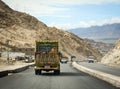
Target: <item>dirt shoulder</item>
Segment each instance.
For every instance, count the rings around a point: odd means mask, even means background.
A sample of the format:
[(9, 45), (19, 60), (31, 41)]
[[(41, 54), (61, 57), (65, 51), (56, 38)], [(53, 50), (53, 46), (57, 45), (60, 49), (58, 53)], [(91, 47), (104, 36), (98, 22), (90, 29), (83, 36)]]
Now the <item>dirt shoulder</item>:
[(26, 63), (19, 61), (18, 61), (14, 63), (6, 63), (0, 62), (0, 71), (13, 70), (23, 67), (28, 66), (33, 64), (35, 63)]

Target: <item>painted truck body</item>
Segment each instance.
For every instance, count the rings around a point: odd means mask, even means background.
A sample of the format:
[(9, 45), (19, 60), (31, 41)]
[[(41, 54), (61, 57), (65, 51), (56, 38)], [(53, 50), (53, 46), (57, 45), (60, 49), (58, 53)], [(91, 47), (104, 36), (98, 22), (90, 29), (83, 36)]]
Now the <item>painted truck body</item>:
[(42, 71), (48, 71), (46, 72), (53, 71), (54, 71), (55, 74), (60, 74), (60, 60), (59, 49), (58, 45), (59, 47), (59, 42), (55, 41), (41, 41), (37, 42), (36, 40), (36, 45), (35, 60), (35, 74), (38, 75), (36, 74), (41, 74)]

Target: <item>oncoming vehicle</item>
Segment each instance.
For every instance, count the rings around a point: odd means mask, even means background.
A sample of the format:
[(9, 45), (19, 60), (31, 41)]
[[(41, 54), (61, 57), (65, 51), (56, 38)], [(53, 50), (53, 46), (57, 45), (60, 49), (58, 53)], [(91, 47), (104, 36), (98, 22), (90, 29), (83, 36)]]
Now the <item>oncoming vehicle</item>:
[(76, 60), (76, 56), (71, 56), (71, 62), (77, 61)]
[(88, 59), (89, 64), (90, 63), (94, 63), (94, 59)]
[(94, 63), (94, 61), (95, 61), (93, 56), (89, 56), (88, 61), (90, 63)]
[(60, 62), (63, 63), (67, 63), (68, 61), (68, 59), (64, 58), (62, 58)]

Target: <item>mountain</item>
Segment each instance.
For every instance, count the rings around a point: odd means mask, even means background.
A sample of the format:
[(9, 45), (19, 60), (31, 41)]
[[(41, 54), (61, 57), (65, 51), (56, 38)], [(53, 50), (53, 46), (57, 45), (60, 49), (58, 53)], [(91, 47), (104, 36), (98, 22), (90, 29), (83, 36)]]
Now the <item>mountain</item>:
[(101, 63), (112, 65), (117, 65), (118, 66), (119, 65), (120, 67), (120, 38), (116, 43), (114, 48), (109, 52), (102, 58)]
[(60, 47), (59, 47), (61, 52), (66, 56), (70, 58), (70, 56), (74, 55), (75, 56), (79, 59), (84, 59), (91, 55), (95, 56), (96, 57), (99, 61), (102, 56), (100, 52), (96, 49), (93, 47), (92, 47), (85, 42), (84, 41), (84, 40), (73, 34), (60, 29), (58, 29), (54, 27), (49, 27), (45, 24), (40, 21), (39, 22), (36, 18), (25, 13), (19, 12), (12, 9), (8, 6), (2, 1), (0, 0), (0, 49), (1, 47), (2, 51), (5, 51), (9, 49), (11, 52), (12, 48), (27, 47), (34, 47), (35, 49), (35, 40), (60, 40)]
[(120, 39), (120, 29), (119, 31), (120, 27), (120, 23), (115, 23), (113, 24), (108, 24), (101, 26), (94, 26), (86, 28), (82, 28), (70, 29), (69, 32), (71, 32), (79, 36), (80, 37), (84, 38), (93, 39), (99, 41), (107, 42), (111, 43), (115, 42), (119, 37)]
[(93, 47), (94, 47), (99, 50), (102, 54), (105, 54), (109, 51), (114, 47), (114, 44), (110, 43), (98, 42), (91, 39), (89, 39), (85, 38), (84, 40)]

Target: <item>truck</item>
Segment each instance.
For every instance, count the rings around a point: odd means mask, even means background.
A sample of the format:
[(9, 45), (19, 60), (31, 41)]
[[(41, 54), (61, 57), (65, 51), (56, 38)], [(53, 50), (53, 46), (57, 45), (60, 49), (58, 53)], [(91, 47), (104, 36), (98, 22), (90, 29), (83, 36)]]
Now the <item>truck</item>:
[(40, 75), (42, 72), (43, 71), (49, 72), (50, 71), (54, 71), (55, 74), (60, 74), (60, 58), (59, 45), (59, 41), (36, 41), (36, 45), (35, 56), (35, 73), (36, 75)]

